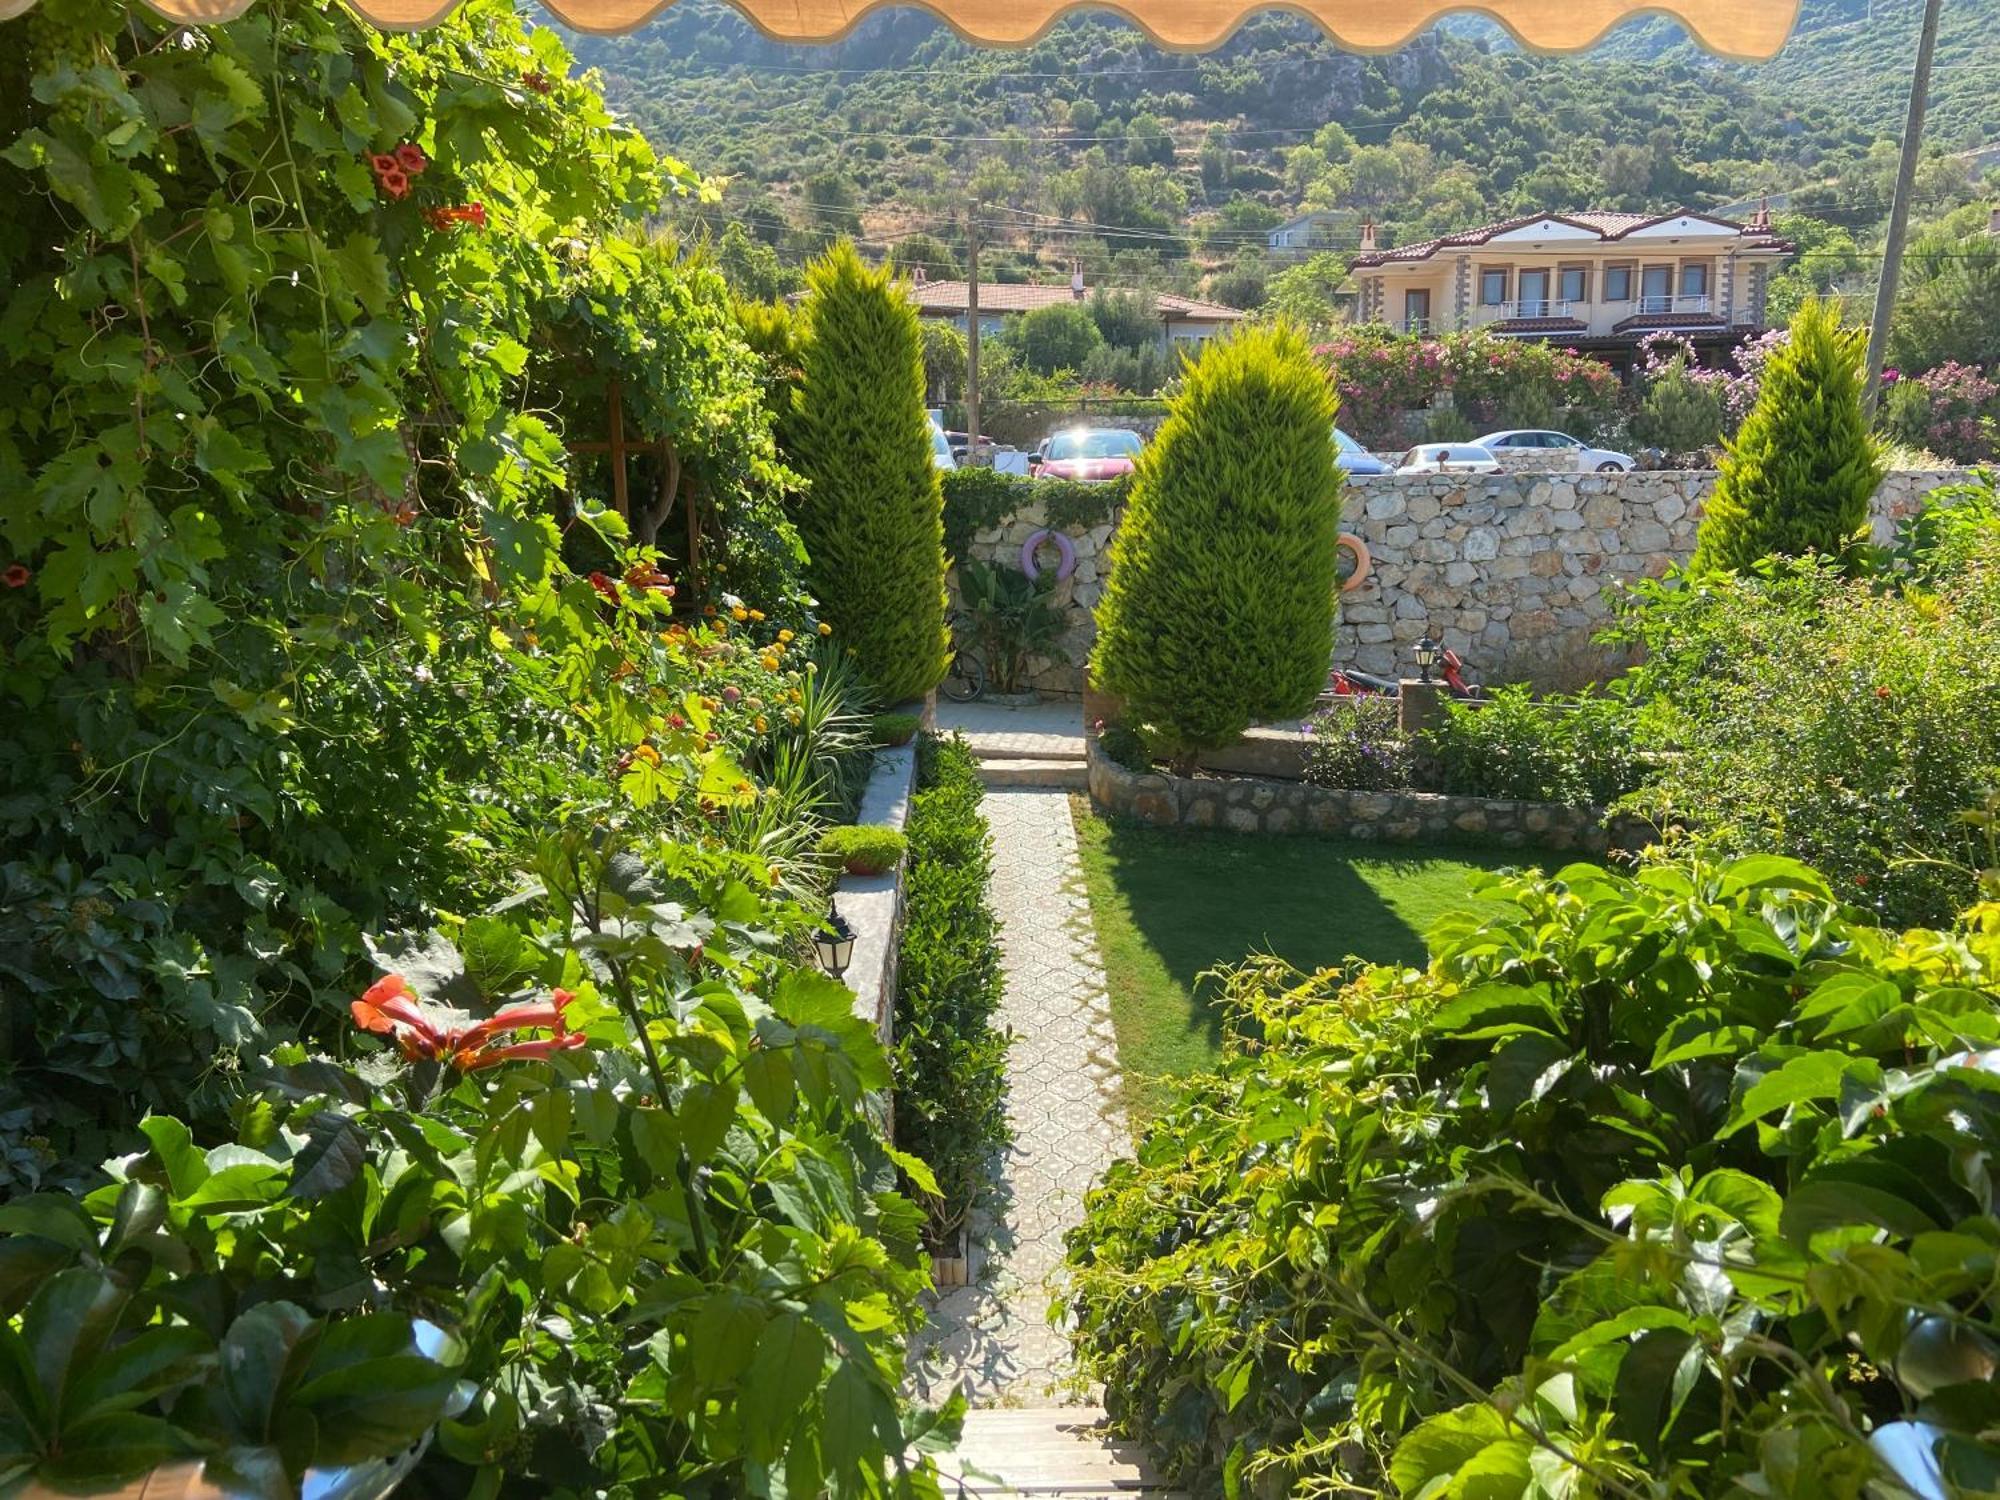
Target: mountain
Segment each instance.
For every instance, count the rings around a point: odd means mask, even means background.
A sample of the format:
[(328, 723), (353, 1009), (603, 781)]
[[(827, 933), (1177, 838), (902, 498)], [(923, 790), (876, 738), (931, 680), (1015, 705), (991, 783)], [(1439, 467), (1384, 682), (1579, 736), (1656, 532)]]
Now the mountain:
[[(807, 48), (773, 43), (718, 0), (684, 0), (629, 37), (572, 39), (581, 60), (601, 71), (608, 96), (661, 147), (731, 182), (722, 204), (697, 214), (709, 230), (761, 241), (796, 259), (836, 232), (951, 273), (962, 258), (967, 201), (975, 201), (999, 278), (1062, 271), (1068, 259), (1184, 284), (1254, 266), (1268, 227), (1302, 208), (1346, 209), (1393, 242), (1537, 209), (1704, 207), (1797, 188), (1816, 211), (1863, 235), (1884, 215), (1915, 11), (1877, 0), (1808, 0), (1794, 41), (1764, 69), (1721, 63), (1691, 48), (1679, 27), (1651, 20), (1623, 28), (1590, 54), (1566, 59), (1524, 55), (1491, 23), (1458, 17), (1387, 56), (1344, 53), (1302, 17), (1262, 12), (1213, 54), (1166, 53), (1125, 22), (1101, 13), (1078, 13), (1020, 51), (978, 49), (921, 10), (879, 11), (836, 44)], [(1970, 145), (2000, 132), (1992, 85), (2000, 68), (2000, 0), (1951, 0), (1937, 86), (1938, 138)], [(1964, 164), (1935, 163), (1925, 184), (1946, 207), (1966, 195)]]

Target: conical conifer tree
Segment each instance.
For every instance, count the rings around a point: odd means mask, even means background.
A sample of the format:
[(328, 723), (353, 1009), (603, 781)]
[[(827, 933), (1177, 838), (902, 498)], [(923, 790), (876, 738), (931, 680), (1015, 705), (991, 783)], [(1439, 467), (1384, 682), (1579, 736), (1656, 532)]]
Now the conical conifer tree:
[(1308, 709), (1326, 682), (1332, 648), (1342, 477), (1331, 442), (1337, 401), (1326, 372), (1296, 329), (1281, 326), (1249, 330), (1211, 346), (1189, 367), (1165, 423), (1139, 460), (1129, 504), (1114, 546), (1091, 666), (1098, 687), (1123, 699), (1132, 720), (1152, 727), (1177, 758), (1231, 742), (1253, 723), (1297, 716)]
[(1789, 342), (1766, 361), (1757, 400), (1736, 436), (1727, 443), (1719, 478), (1698, 534), (1692, 569), (1744, 571), (1768, 556), (1800, 556), (1809, 552), (1848, 557), (1868, 520), (1869, 504), (1884, 472), (1879, 446), (1870, 430), (1861, 404), (1865, 330), (1842, 328), (1833, 306), (1809, 299), (1793, 318)]
[(790, 459), (810, 483), (797, 515), (809, 559), (805, 574), (838, 643), (854, 656), (859, 671), (887, 703), (926, 694), (943, 676), (947, 650), (941, 493), (926, 413), (920, 333), (916, 311), (886, 271), (870, 270), (844, 241), (811, 266), (802, 318), (802, 379), (786, 432)]

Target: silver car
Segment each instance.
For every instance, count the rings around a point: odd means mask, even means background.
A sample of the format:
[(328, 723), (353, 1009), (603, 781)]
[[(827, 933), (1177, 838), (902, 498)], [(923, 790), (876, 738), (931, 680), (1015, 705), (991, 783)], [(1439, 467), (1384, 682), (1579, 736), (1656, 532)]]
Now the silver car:
[(1635, 460), (1627, 454), (1593, 448), (1567, 434), (1549, 430), (1527, 429), (1496, 432), (1476, 439), (1479, 445), (1495, 453), (1531, 451), (1567, 450), (1574, 458), (1574, 468), (1580, 472), (1627, 472), (1636, 468)]
[(1478, 445), (1455, 443), (1427, 443), (1411, 448), (1400, 459), (1396, 472), (1403, 475), (1449, 473), (1495, 474), (1500, 472), (1500, 465), (1491, 452)]

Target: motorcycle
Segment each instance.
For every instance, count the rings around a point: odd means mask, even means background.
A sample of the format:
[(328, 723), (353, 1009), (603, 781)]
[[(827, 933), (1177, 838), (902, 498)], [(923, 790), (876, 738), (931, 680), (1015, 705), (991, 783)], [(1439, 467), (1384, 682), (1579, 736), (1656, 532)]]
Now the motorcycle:
[[(1335, 699), (1373, 696), (1400, 697), (1399, 684), (1396, 680), (1353, 669), (1335, 669), (1330, 673), (1328, 696)], [(1440, 680), (1457, 698), (1470, 699), (1480, 696), (1479, 686), (1465, 680), (1463, 659), (1455, 652), (1448, 649), (1442, 652), (1438, 670)]]

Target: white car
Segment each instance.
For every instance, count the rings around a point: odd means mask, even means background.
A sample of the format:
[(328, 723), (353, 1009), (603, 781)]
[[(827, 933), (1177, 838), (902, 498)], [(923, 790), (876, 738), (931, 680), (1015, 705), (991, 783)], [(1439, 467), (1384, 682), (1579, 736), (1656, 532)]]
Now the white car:
[(929, 425), (933, 453), (934, 467), (941, 471), (955, 470), (958, 466), (946, 432), (937, 413), (930, 414)]
[(1580, 472), (1629, 472), (1637, 467), (1631, 456), (1613, 451), (1596, 449), (1567, 434), (1548, 430), (1509, 430), (1486, 435), (1475, 441), (1492, 452), (1566, 450), (1574, 455), (1574, 468)]
[(1500, 464), (1490, 451), (1476, 444), (1428, 443), (1411, 448), (1400, 459), (1395, 472), (1402, 475), (1448, 473), (1495, 474), (1500, 472)]

